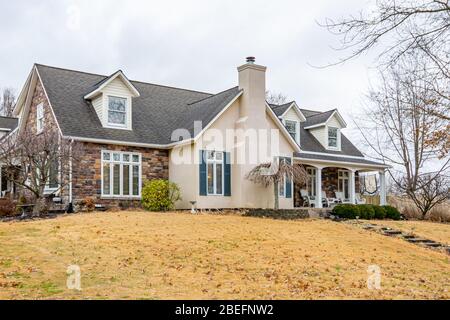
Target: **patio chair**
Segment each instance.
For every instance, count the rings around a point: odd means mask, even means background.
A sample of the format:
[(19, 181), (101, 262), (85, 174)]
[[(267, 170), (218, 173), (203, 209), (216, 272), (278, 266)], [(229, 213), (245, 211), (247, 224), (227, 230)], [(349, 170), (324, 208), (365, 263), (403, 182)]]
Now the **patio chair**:
[(345, 199), (344, 194), (343, 192), (335, 192), (336, 198), (342, 203), (349, 204), (352, 202), (349, 199)]
[(329, 208), (331, 203), (332, 203), (332, 199), (329, 199), (326, 194), (326, 191), (322, 191), (322, 201), (323, 207), (328, 208)]
[(355, 196), (356, 205), (357, 204), (366, 204), (366, 199), (360, 196), (362, 195), (360, 193), (356, 193)]
[(309, 196), (308, 191), (303, 189), (301, 190), (300, 191), (301, 195), (303, 199), (304, 203), (306, 203), (308, 207), (315, 207), (315, 197), (313, 196)]

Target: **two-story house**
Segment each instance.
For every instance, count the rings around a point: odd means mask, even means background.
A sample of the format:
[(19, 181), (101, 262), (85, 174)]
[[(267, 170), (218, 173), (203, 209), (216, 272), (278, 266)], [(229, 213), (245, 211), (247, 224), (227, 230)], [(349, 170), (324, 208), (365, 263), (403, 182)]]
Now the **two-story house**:
[[(180, 186), (183, 200), (176, 204), (179, 209), (188, 209), (195, 200), (197, 208), (259, 208), (274, 207), (274, 188), (265, 188), (246, 179), (248, 172), (261, 162), (272, 162), (281, 159), (306, 167), (309, 177), (307, 186), (298, 186), (287, 177), (279, 186), (280, 208), (292, 208), (303, 205), (301, 194), (305, 192), (314, 197), (316, 207), (322, 207), (322, 197), (336, 197), (337, 192), (347, 201), (355, 203), (359, 172), (376, 171), (380, 173), (382, 204), (386, 203), (385, 176), (386, 165), (367, 160), (342, 132), (347, 125), (337, 109), (321, 112), (300, 108), (296, 101), (277, 106), (266, 102), (266, 67), (257, 65), (252, 57), (238, 69), (238, 81), (237, 86), (216, 94), (188, 90), (129, 80), (121, 70), (107, 76), (34, 64), (14, 109), (16, 119), (0, 118), (0, 134), (5, 135), (26, 128), (33, 128), (34, 132), (51, 129), (58, 130), (62, 137), (83, 145), (83, 153), (80, 166), (72, 168), (70, 184), (59, 192), (66, 203), (93, 196), (100, 205), (117, 205), (123, 201), (139, 201), (143, 184), (146, 180), (157, 178), (169, 179)], [(9, 188), (7, 181), (1, 181), (2, 192)]]

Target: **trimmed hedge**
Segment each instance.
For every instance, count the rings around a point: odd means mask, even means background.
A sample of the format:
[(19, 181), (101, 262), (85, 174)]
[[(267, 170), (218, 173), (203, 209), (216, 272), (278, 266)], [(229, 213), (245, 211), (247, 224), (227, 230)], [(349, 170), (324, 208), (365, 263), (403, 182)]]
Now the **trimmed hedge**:
[(400, 220), (401, 217), (399, 211), (395, 208), (391, 206), (360, 205), (346, 204), (340, 204), (333, 207), (332, 214), (340, 218), (349, 219), (355, 219), (358, 217), (365, 220), (378, 219), (380, 220), (385, 218), (395, 220)]
[(245, 212), (243, 216), (268, 218), (284, 220), (290, 220), (305, 219), (309, 218), (308, 210), (295, 210), (281, 209), (277, 210), (273, 209), (250, 209)]
[(373, 207), (375, 214), (374, 218), (380, 220), (385, 219), (386, 217), (386, 211), (385, 207), (381, 206), (372, 205), (374, 206)]
[(386, 212), (386, 218), (389, 219), (395, 220), (399, 220), (401, 219), (401, 215), (397, 208), (390, 206), (383, 206)]

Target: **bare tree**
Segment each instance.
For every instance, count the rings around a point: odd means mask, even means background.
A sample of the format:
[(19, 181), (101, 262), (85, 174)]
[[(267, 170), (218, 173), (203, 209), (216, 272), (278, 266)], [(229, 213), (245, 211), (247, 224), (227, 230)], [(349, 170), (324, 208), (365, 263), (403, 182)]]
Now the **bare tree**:
[(445, 189), (441, 184), (448, 183), (448, 179), (443, 179), (449, 169), (450, 160), (448, 156), (441, 157), (441, 149), (426, 142), (432, 138), (435, 132), (440, 130), (445, 123), (443, 119), (434, 117), (434, 112), (442, 103), (443, 99), (437, 94), (427, 78), (422, 77), (427, 68), (418, 63), (417, 57), (403, 57), (401, 63), (389, 68), (385, 71), (380, 73), (381, 84), (378, 89), (373, 89), (369, 95), (369, 108), (365, 111), (364, 118), (356, 123), (363, 137), (374, 153), (374, 158), (393, 165), (393, 169), (388, 170), (393, 182), (400, 192), (407, 195), (421, 211), (423, 218), (437, 204), (441, 202), (445, 194), (436, 194), (430, 197), (430, 192), (437, 192)]
[(15, 99), (16, 99), (14, 90), (10, 88), (7, 88), (3, 89), (2, 95), (0, 98), (0, 115), (8, 117), (10, 117), (13, 115), (13, 111), (15, 104)]
[(434, 91), (441, 101), (440, 107), (427, 111), (430, 117), (435, 117), (446, 121), (441, 130), (437, 130), (426, 142), (434, 147), (440, 147), (442, 155), (449, 154), (450, 144), (448, 132), (450, 128), (450, 43), (450, 5), (448, 0), (377, 0), (370, 10), (361, 11), (358, 15), (354, 15), (339, 20), (327, 19), (324, 25), (334, 34), (340, 37), (341, 45), (338, 49), (347, 53), (336, 63), (342, 63), (373, 50), (378, 50), (378, 57), (381, 67), (393, 68), (404, 56), (419, 56), (426, 65), (426, 72), (423, 76), (423, 80), (429, 82), (426, 89)]
[(393, 64), (398, 58), (413, 51), (422, 50), (443, 74), (450, 78), (449, 66), (450, 58), (448, 54), (450, 47), (449, 39), (450, 35), (450, 8), (449, 1), (443, 0), (375, 0), (375, 6), (370, 9), (340, 20), (327, 19), (325, 25), (330, 31), (341, 37), (341, 45), (340, 50), (350, 51), (350, 54), (340, 60), (340, 63), (361, 55), (379, 45), (383, 46), (379, 57), (388, 63)]
[(269, 104), (280, 105), (287, 103), (287, 96), (281, 93), (275, 93), (270, 91), (266, 91), (266, 100)]
[(58, 132), (51, 130), (47, 130), (37, 135), (30, 130), (26, 130), (13, 134), (4, 139), (0, 145), (0, 160), (3, 164), (3, 169), (7, 176), (7, 178), (22, 189), (28, 192), (34, 199), (33, 215), (37, 216), (47, 211), (49, 205), (48, 200), (49, 196), (59, 194), (69, 183), (69, 178), (72, 166), (76, 166), (79, 161), (81, 153), (81, 146), (66, 139), (62, 139)]
[(288, 179), (292, 179), (293, 182), (301, 185), (305, 185), (307, 181), (308, 176), (306, 171), (303, 166), (291, 164), (285, 161), (281, 161), (278, 163), (264, 163), (257, 166), (248, 173), (246, 177), (248, 180), (266, 187), (273, 185), (274, 189), (274, 195), (275, 199), (274, 208), (279, 210), (279, 183), (284, 182), (286, 178)]
[[(449, 176), (442, 174), (434, 175), (434, 173), (428, 173), (418, 176), (418, 182), (419, 188), (415, 191), (412, 198), (415, 204), (420, 211), (422, 215), (422, 219), (425, 219), (428, 212), (429, 212), (436, 206), (446, 202), (446, 201), (450, 200), (450, 183)], [(400, 180), (402, 190), (408, 185), (407, 179)]]

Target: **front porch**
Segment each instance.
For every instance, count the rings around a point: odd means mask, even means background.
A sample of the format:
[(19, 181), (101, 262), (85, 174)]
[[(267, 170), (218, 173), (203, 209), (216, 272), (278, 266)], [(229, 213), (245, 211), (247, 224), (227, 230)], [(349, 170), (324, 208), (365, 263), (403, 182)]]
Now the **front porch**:
[(294, 208), (311, 207), (319, 209), (324, 208), (330, 208), (339, 203), (358, 204), (366, 203), (361, 190), (362, 182), (360, 177), (366, 173), (377, 174), (379, 183), (376, 183), (376, 192), (380, 198), (380, 205), (386, 205), (386, 190), (385, 169), (348, 165), (344, 166), (340, 165), (324, 164), (320, 164), (296, 160), (294, 163), (304, 166), (308, 174), (307, 184), (302, 186), (294, 183)]

